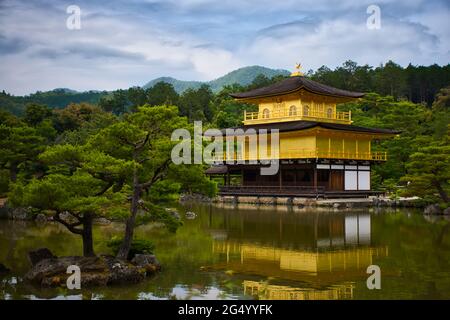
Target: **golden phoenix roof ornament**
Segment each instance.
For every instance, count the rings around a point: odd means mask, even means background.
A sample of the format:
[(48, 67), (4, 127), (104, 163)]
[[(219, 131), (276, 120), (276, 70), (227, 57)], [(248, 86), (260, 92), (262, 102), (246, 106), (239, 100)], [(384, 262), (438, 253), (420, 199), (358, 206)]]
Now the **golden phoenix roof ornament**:
[(295, 67), (297, 71), (296, 71), (292, 73), (291, 72), (291, 76), (303, 76), (304, 74), (300, 71), (302, 67), (301, 63), (296, 63)]

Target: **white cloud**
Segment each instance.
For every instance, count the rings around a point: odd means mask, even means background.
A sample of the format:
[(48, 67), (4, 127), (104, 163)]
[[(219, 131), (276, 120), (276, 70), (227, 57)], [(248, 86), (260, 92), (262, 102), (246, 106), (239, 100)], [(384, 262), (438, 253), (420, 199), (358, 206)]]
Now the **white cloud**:
[(366, 28), (365, 20), (355, 21), (337, 19), (335, 20), (326, 20), (311, 24), (299, 23), (276, 26), (265, 30), (246, 48), (242, 48), (240, 54), (248, 60), (252, 60), (257, 63), (264, 63), (273, 67), (292, 68), (295, 62), (301, 61), (306, 69), (315, 69), (323, 65), (334, 67), (349, 59), (356, 61), (361, 64), (377, 65), (390, 59), (403, 65), (413, 62), (417, 64), (448, 63), (449, 42), (442, 43), (437, 36), (430, 33), (429, 29), (417, 23), (395, 21), (390, 19), (382, 19), (382, 27), (378, 30), (370, 30)]
[(210, 80), (242, 66), (258, 64), (271, 67), (292, 69), (295, 62), (301, 61), (306, 69), (314, 69), (324, 65), (334, 67), (351, 58), (361, 64), (377, 65), (390, 59), (405, 65), (410, 62), (414, 64), (448, 63), (450, 48), (449, 8), (445, 1), (403, 0), (395, 2), (387, 0), (376, 1), (382, 7), (382, 29), (369, 31), (366, 27), (366, 7), (374, 1), (368, 0), (359, 1), (341, 0), (310, 0), (302, 1), (290, 0), (275, 2), (267, 0), (217, 1), (209, 0), (155, 1), (133, 0), (125, 3), (115, 0), (77, 1), (82, 9), (82, 30), (70, 31), (65, 26), (67, 3), (39, 0), (35, 2), (3, 0), (0, 5), (0, 88), (16, 94), (21, 94), (58, 87), (69, 87), (77, 90), (126, 88), (133, 85), (142, 85), (155, 77), (168, 76), (189, 80)]

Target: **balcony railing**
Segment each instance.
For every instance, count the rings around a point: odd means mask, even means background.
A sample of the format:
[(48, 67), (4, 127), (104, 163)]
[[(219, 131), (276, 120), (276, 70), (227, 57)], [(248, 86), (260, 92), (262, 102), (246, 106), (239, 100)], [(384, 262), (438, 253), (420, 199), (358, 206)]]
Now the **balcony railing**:
[[(327, 151), (304, 149), (299, 150), (290, 150), (280, 151), (278, 156), (274, 159), (285, 159), (287, 160), (292, 159), (331, 159), (354, 160), (387, 161), (387, 152), (383, 151), (371, 152), (345, 152)], [(269, 156), (265, 157), (255, 156), (250, 152), (245, 154), (235, 152), (227, 156), (226, 153), (214, 155), (213, 160), (214, 162), (233, 161), (253, 161), (273, 159)]]
[(250, 112), (244, 111), (244, 124), (248, 125), (249, 124), (267, 123), (269, 122), (302, 120), (315, 121), (336, 123), (351, 124), (351, 111), (347, 112), (336, 112), (330, 113), (318, 110), (311, 110), (307, 112), (299, 113), (301, 112), (292, 112), (283, 109), (283, 110), (276, 111), (268, 113), (258, 112)]

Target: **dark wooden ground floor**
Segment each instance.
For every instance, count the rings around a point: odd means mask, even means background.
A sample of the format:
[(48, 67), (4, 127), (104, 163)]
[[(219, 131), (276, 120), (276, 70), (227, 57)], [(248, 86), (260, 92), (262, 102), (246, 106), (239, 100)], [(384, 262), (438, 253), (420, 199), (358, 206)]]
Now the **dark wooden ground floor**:
[(315, 159), (299, 163), (295, 161), (282, 162), (276, 175), (261, 175), (260, 165), (240, 164), (213, 166), (205, 172), (220, 181), (220, 195), (276, 196), (307, 196), (322, 197), (367, 196), (375, 193), (370, 189), (370, 162), (347, 161), (349, 162), (339, 161), (333, 162), (328, 160)]
[(325, 190), (324, 188), (302, 187), (288, 187), (266, 186), (262, 187), (256, 186), (219, 186), (219, 194), (222, 196), (245, 196), (268, 197), (295, 197), (318, 198), (327, 198), (331, 199), (336, 198), (364, 198), (370, 196), (383, 194), (383, 192), (369, 190), (367, 191), (335, 191)]

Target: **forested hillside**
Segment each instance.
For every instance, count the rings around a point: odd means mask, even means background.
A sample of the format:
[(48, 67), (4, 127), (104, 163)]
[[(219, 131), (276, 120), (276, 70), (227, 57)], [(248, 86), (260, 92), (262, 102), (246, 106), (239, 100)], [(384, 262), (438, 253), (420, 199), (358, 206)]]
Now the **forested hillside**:
[(107, 94), (106, 92), (93, 91), (79, 92), (67, 89), (56, 89), (48, 92), (38, 92), (25, 96), (14, 96), (7, 93), (3, 90), (0, 94), (0, 109), (5, 110), (17, 115), (20, 115), (24, 113), (26, 105), (30, 103), (39, 104), (43, 104), (55, 109), (64, 107), (71, 103), (79, 103), (83, 102), (97, 104), (100, 98), (100, 97)]
[[(49, 169), (39, 155), (51, 146), (68, 144), (74, 146), (86, 144), (91, 137), (117, 123), (123, 123), (139, 110), (139, 106), (176, 106), (177, 115), (173, 118), (184, 117), (188, 123), (201, 119), (205, 126), (222, 128), (241, 125), (244, 110), (256, 110), (256, 106), (239, 103), (230, 98), (229, 93), (244, 91), (268, 85), (282, 79), (285, 75), (277, 75), (271, 78), (258, 74), (249, 85), (227, 84), (217, 94), (205, 83), (194, 89), (188, 88), (180, 95), (170, 83), (160, 82), (147, 89), (138, 87), (110, 92), (93, 92), (77, 93), (64, 89), (22, 97), (14, 97), (3, 92), (0, 96), (0, 193), (5, 195), (16, 180), (22, 183), (45, 176)], [(402, 68), (389, 61), (384, 67), (372, 68), (347, 62), (341, 67), (331, 70), (324, 67), (315, 72), (309, 72), (307, 76), (320, 82), (344, 89), (367, 92), (366, 96), (359, 101), (338, 106), (344, 111), (351, 110), (355, 125), (401, 130), (401, 134), (394, 138), (374, 144), (374, 148), (388, 152), (388, 162), (373, 169), (372, 183), (375, 189), (388, 191), (393, 195), (419, 195), (426, 201), (438, 201), (449, 202), (450, 160), (449, 126), (450, 122), (450, 66), (412, 67)], [(162, 183), (154, 196), (165, 196), (189, 189), (202, 190), (206, 188), (211, 193), (212, 187), (203, 181), (194, 183), (202, 174), (197, 167), (193, 172), (185, 171), (187, 182), (179, 184)], [(132, 135), (125, 125), (124, 129), (127, 135)]]
[[(237, 85), (244, 87), (257, 87), (269, 83), (273, 79), (279, 79), (290, 74), (285, 70), (278, 70), (257, 66), (252, 66), (235, 70), (217, 79), (207, 82), (178, 80), (170, 77), (163, 77), (152, 80), (142, 87), (134, 87), (127, 90), (116, 90), (111, 92), (101, 91), (93, 91), (79, 92), (68, 89), (56, 89), (46, 92), (38, 92), (24, 96), (14, 96), (4, 91), (0, 92), (0, 108), (17, 115), (23, 114), (26, 104), (31, 103), (47, 105), (51, 108), (62, 108), (71, 103), (79, 103), (83, 102), (97, 104), (103, 97), (103, 103), (114, 100), (109, 108), (119, 110), (127, 110), (137, 102), (145, 100), (143, 95), (151, 96), (156, 94), (153, 87), (163, 82), (172, 86), (177, 95), (183, 96), (186, 91), (188, 96), (202, 88), (209, 87), (212, 93), (217, 94), (224, 89)], [(377, 67), (365, 65), (361, 66), (352, 61), (347, 61), (341, 66), (333, 69), (323, 66), (313, 73), (312, 69), (305, 75), (319, 82), (343, 89), (364, 92), (374, 92), (383, 96), (388, 95), (393, 96), (395, 100), (404, 99), (417, 103), (425, 102), (430, 107), (438, 90), (450, 84), (450, 65), (442, 66), (435, 65), (427, 66), (417, 66), (409, 65), (405, 69), (391, 61)]]

